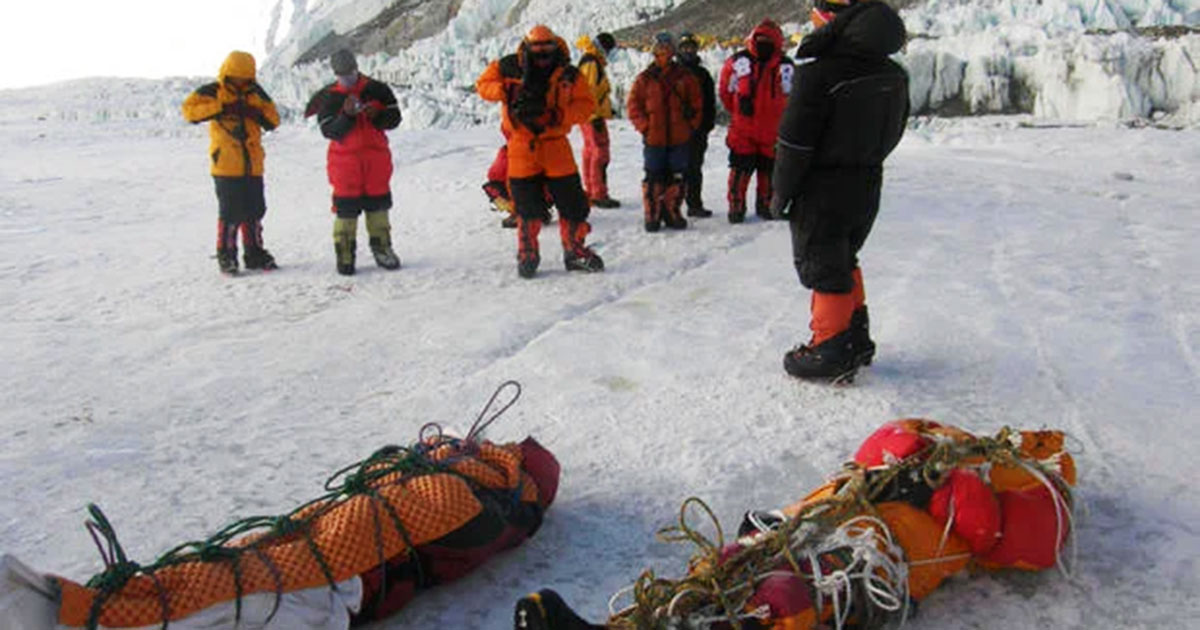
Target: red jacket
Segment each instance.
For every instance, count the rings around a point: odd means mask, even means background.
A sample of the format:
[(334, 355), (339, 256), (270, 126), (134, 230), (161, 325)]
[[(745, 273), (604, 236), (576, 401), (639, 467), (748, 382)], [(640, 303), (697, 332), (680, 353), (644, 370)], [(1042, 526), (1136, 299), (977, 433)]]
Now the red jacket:
[[(323, 88), (311, 99), (306, 110), (306, 115), (317, 115), (322, 134), (330, 140), (327, 155), (327, 168), (335, 197), (348, 198), (383, 195), (388, 192), (392, 166), (386, 131), (398, 127), (402, 117), (392, 90), (385, 84), (360, 74), (359, 79), (354, 86), (347, 88), (335, 82)], [(347, 114), (343, 108), (345, 101), (353, 96), (363, 104), (364, 110), (352, 115)]]
[[(763, 20), (746, 40), (747, 48), (729, 58), (721, 70), (718, 89), (720, 100), (732, 117), (726, 142), (733, 152), (754, 154), (769, 149), (768, 154), (773, 156), (778, 126), (792, 88), (794, 65), (791, 59), (782, 54), (784, 41), (781, 29), (771, 20)], [(759, 57), (754, 44), (755, 38), (764, 33), (773, 43), (774, 50), (764, 59)]]
[(643, 135), (646, 145), (656, 147), (675, 146), (687, 143), (700, 124), (703, 104), (697, 81), (690, 71), (678, 64), (672, 63), (664, 68), (654, 64), (638, 75), (629, 93), (627, 104), (628, 117), (635, 128)]

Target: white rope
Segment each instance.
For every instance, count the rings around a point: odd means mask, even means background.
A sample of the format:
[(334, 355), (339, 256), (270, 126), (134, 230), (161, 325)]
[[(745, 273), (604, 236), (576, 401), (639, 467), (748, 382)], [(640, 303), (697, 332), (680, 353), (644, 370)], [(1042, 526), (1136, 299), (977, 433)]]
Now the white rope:
[[(1044, 473), (1035, 466), (1022, 459), (1018, 459), (1020, 465), (1045, 487), (1049, 490), (1054, 506), (1056, 525), (1055, 537), (1053, 541), (1056, 567), (1068, 580), (1073, 579), (1072, 571), (1066, 565), (1060, 552), (1060, 545), (1065, 535), (1069, 535), (1071, 551), (1070, 566), (1075, 567), (1077, 549), (1075, 543), (1075, 536), (1071, 535), (1073, 528), (1073, 516), (1071, 507), (1056, 486), (1048, 479)], [(1064, 514), (1067, 522), (1064, 524)], [(1068, 528), (1065, 532), (1064, 527)]]
[[(812, 584), (818, 595), (816, 603), (819, 615), (823, 616), (824, 598), (830, 599), (833, 607), (833, 623), (838, 630), (844, 628), (853, 609), (853, 587), (857, 581), (872, 606), (887, 612), (903, 611), (903, 617), (907, 617), (908, 592), (907, 587), (907, 566), (904, 561), (902, 549), (893, 541), (890, 530), (884, 522), (872, 516), (859, 516), (844, 522), (817, 546), (804, 551), (813, 572)], [(839, 549), (850, 549), (851, 559), (847, 566), (825, 574), (819, 556)]]

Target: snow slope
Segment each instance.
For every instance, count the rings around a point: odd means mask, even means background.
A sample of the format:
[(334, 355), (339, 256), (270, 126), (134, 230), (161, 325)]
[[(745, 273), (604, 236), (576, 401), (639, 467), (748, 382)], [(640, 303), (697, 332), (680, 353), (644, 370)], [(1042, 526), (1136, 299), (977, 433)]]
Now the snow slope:
[[(527, 282), (515, 276), (514, 238), (486, 208), (478, 185), (501, 136), (492, 128), (394, 132), (396, 238), (405, 269), (340, 278), (333, 271), (323, 139), (311, 128), (289, 123), (268, 137), (266, 240), (284, 268), (270, 275), (223, 278), (212, 259), (215, 205), (205, 157), (206, 132), (173, 119), (37, 120), (27, 113), (67, 96), (59, 88), (0, 93), (0, 369), (0, 548), (40, 570), (86, 580), (101, 564), (81, 524), (88, 501), (102, 505), (132, 558), (147, 561), (180, 541), (204, 536), (240, 516), (282, 512), (315, 495), (329, 473), (387, 443), (408, 443), (428, 420), (464, 432), (494, 387), (510, 377), (525, 385), (522, 400), (489, 431), (499, 441), (534, 435), (564, 464), (559, 499), (537, 537), (457, 584), (426, 593), (381, 627), (507, 628), (515, 598), (540, 586), (554, 586), (591, 619), (603, 618), (608, 596), (648, 567), (676, 576), (691, 550), (652, 541), (687, 496), (703, 497), (730, 528), (748, 507), (777, 507), (802, 495), (838, 466), (874, 427), (894, 417), (927, 416), (986, 433), (1004, 426), (1063, 428), (1073, 436), (1084, 500), (1074, 580), (1054, 573), (962, 576), (928, 598), (910, 627), (931, 630), (1002, 628), (1189, 627), (1200, 614), (1200, 531), (1196, 426), (1200, 404), (1200, 194), (1193, 182), (1200, 160), (1199, 132), (1098, 126), (1045, 128), (1027, 117), (917, 122), (888, 165), (883, 212), (863, 258), (879, 356), (853, 388), (837, 389), (791, 381), (780, 369), (781, 353), (806, 337), (808, 296), (794, 279), (786, 225), (755, 222), (732, 227), (719, 215), (681, 233), (645, 234), (636, 206), (640, 162), (636, 134), (622, 122), (615, 123), (613, 191), (626, 207), (594, 213), (595, 241), (609, 268), (602, 276), (569, 276), (556, 265), (554, 229), (543, 234), (544, 274)], [(725, 152), (718, 132), (708, 156), (706, 200), (721, 212)]]

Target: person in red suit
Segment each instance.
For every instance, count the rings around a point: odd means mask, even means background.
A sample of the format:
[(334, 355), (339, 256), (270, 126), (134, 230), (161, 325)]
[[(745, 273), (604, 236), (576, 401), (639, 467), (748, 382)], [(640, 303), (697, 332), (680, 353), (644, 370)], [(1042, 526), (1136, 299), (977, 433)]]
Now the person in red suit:
[(336, 216), (333, 231), (337, 272), (343, 275), (353, 275), (355, 270), (357, 219), (364, 213), (371, 251), (378, 266), (390, 270), (399, 269), (400, 261), (392, 246), (389, 211), (392, 206), (390, 183), (393, 167), (386, 131), (397, 128), (402, 118), (395, 96), (387, 85), (360, 73), (353, 53), (343, 48), (332, 55), (329, 62), (337, 81), (324, 87), (313, 96), (306, 109), (306, 116), (317, 115), (321, 133), (330, 140), (327, 152), (327, 174), (333, 189), (332, 209)]
[(757, 174), (755, 210), (760, 219), (771, 220), (770, 203), (773, 191), (772, 180), (777, 130), (792, 89), (794, 66), (792, 60), (783, 54), (784, 40), (780, 27), (771, 19), (764, 19), (752, 32), (746, 41), (746, 47), (728, 59), (721, 70), (719, 81), (719, 98), (731, 117), (727, 138), (730, 168), (728, 183), (728, 220), (732, 223), (743, 223), (747, 210), (747, 195), (751, 178)]

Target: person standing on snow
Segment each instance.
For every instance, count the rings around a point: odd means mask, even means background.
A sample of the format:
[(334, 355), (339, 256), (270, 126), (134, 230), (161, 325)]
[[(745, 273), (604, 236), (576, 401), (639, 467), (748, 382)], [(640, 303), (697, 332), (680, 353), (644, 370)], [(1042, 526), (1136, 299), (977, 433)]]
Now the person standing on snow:
[(715, 106), (714, 81), (709, 71), (704, 67), (698, 54), (699, 42), (695, 35), (689, 32), (680, 35), (677, 57), (680, 64), (692, 73), (698, 83), (702, 99), (702, 112), (700, 125), (693, 134), (690, 142), (688, 167), (684, 175), (684, 185), (686, 193), (687, 217), (706, 218), (713, 215), (712, 211), (705, 209), (702, 199), (703, 177), (702, 170), (708, 146), (708, 138), (715, 125)]
[(802, 284), (813, 291), (811, 306), (811, 340), (786, 353), (783, 368), (794, 377), (817, 379), (836, 378), (872, 361), (876, 347), (869, 335), (865, 293), (857, 255), (870, 232), (879, 208), (883, 161), (902, 138), (909, 111), (907, 72), (888, 57), (903, 48), (907, 33), (901, 17), (884, 2), (863, 0), (818, 0), (811, 17), (816, 30), (801, 42), (796, 57), (813, 61), (798, 67), (797, 84), (778, 131), (779, 158), (774, 171), (777, 185), (771, 205), (772, 214), (790, 217), (794, 264)]
[(567, 135), (572, 127), (588, 120), (594, 111), (595, 102), (589, 87), (579, 76), (579, 71), (569, 63), (569, 52), (565, 42), (545, 25), (537, 25), (528, 32), (515, 53), (492, 62), (476, 81), (477, 92), (484, 100), (502, 103), (501, 119), (502, 129), (508, 139), (508, 182), (518, 215), (518, 274), (525, 279), (535, 277), (540, 261), (538, 237), (549, 206), (544, 193), (547, 189), (560, 215), (559, 227), (564, 254), (564, 266), (569, 271), (599, 272), (604, 268), (602, 259), (584, 244), (591, 227), (587, 221), (590, 210)]
[(629, 94), (627, 108), (630, 121), (643, 137), (644, 170), (643, 195), (646, 232), (657, 232), (663, 222), (672, 229), (685, 229), (688, 224), (680, 212), (685, 195), (684, 173), (689, 164), (689, 147), (694, 133), (701, 123), (703, 101), (697, 80), (690, 72), (675, 61), (675, 45), (672, 35), (664, 32), (656, 35), (652, 51), (655, 61), (637, 76)]
[(392, 246), (389, 211), (392, 206), (390, 180), (393, 170), (392, 158), (385, 130), (395, 129), (401, 122), (402, 116), (392, 90), (385, 84), (360, 73), (353, 52), (343, 49), (331, 55), (330, 66), (337, 80), (322, 88), (309, 100), (305, 116), (317, 115), (321, 133), (330, 140), (327, 152), (327, 173), (332, 189), (332, 211), (336, 215), (333, 231), (337, 273), (344, 275), (355, 274), (357, 223), (359, 214), (364, 213), (370, 248), (377, 266), (389, 270), (399, 269), (401, 263)]
[(762, 220), (769, 220), (777, 128), (792, 88), (794, 67), (792, 61), (782, 54), (784, 43), (782, 31), (774, 21), (765, 18), (746, 39), (746, 48), (728, 59), (722, 69), (719, 81), (719, 93), (722, 103), (731, 116), (726, 142), (729, 149), (730, 174), (728, 181), (729, 222), (743, 223), (747, 210), (747, 194), (751, 177), (757, 173), (756, 200), (756, 213)]
[(606, 121), (614, 116), (610, 99), (611, 87), (605, 71), (608, 55), (617, 45), (612, 33), (599, 33), (594, 41), (585, 34), (577, 40), (576, 45), (583, 53), (578, 64), (581, 76), (591, 90), (595, 103), (595, 110), (588, 122), (580, 126), (584, 141), (583, 162), (584, 187), (592, 206), (602, 208), (616, 208), (621, 204), (609, 196), (607, 181), (607, 170), (610, 160), (610, 139)]
[(279, 123), (279, 114), (272, 100), (256, 81), (256, 61), (250, 53), (235, 51), (229, 54), (220, 68), (217, 81), (202, 86), (190, 94), (182, 104), (182, 115), (193, 125), (209, 120), (211, 172), (214, 180), (219, 209), (217, 244), (217, 260), (222, 273), (233, 275), (238, 272), (238, 231), (242, 233), (245, 269), (273, 270), (277, 268), (274, 258), (263, 246), (262, 222), (266, 209), (263, 178), (265, 154), (261, 141), (262, 132), (275, 129)]

